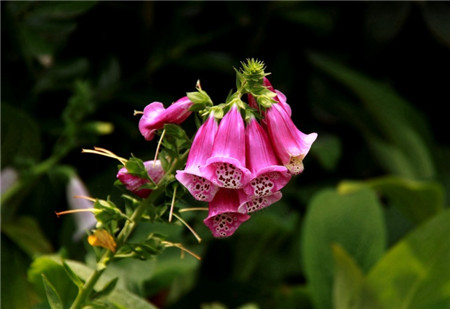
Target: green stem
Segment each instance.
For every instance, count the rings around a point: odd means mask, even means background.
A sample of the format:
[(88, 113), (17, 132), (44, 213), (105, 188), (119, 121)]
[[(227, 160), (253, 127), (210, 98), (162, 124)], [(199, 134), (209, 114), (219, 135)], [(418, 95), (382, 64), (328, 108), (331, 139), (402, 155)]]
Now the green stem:
[[(188, 154), (187, 150), (179, 159), (175, 159), (156, 189), (152, 193), (148, 198), (144, 199), (134, 211), (129, 220), (125, 224), (119, 233), (116, 240), (118, 248), (129, 238), (139, 222), (143, 214), (148, 207), (151, 207), (159, 196), (165, 192), (167, 180), (176, 170), (181, 168), (184, 164)], [(93, 272), (87, 280), (82, 288), (81, 288), (70, 309), (80, 309), (84, 306), (90, 295), (95, 285), (100, 277), (114, 257), (114, 251), (106, 250), (97, 264), (97, 269), (93, 271)]]

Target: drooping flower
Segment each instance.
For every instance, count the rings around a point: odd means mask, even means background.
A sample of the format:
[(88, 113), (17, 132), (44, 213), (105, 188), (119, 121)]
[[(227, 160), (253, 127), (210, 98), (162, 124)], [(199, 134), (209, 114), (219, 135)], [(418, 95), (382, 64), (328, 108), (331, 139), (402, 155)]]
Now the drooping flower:
[(282, 189), (291, 179), (291, 175), (286, 167), (281, 164), (275, 155), (268, 137), (265, 131), (255, 118), (251, 117), (246, 128), (246, 142), (247, 166), (252, 173), (253, 178), (244, 187), (244, 191), (250, 198), (268, 196)]
[(156, 131), (162, 129), (166, 123), (180, 124), (187, 119), (191, 113), (190, 108), (193, 104), (188, 98), (189, 97), (185, 96), (173, 103), (165, 110), (164, 105), (160, 102), (154, 102), (148, 105), (144, 108), (143, 115), (139, 122), (139, 130), (146, 140), (149, 141), (153, 139)]
[[(125, 166), (117, 172), (117, 177), (121, 183), (125, 185), (126, 189), (140, 197), (144, 198), (148, 197), (152, 190), (147, 188), (141, 188), (144, 184), (150, 183), (150, 180), (145, 178), (130, 174)], [(165, 173), (161, 164), (160, 160), (151, 160), (143, 162), (146, 169), (149, 177), (154, 183), (158, 183), (163, 177)]]
[(177, 171), (176, 178), (178, 181), (184, 185), (195, 199), (208, 202), (212, 200), (218, 190), (217, 186), (203, 176), (202, 172), (200, 171), (200, 167), (204, 165), (211, 154), (212, 149), (215, 137), (218, 130), (218, 125), (213, 113), (212, 112), (206, 121), (198, 130), (196, 134), (190, 150), (185, 169)]
[(217, 193), (214, 198), (209, 204), (209, 212), (207, 217), (204, 221), (205, 225), (210, 229), (214, 237), (227, 237), (232, 235), (242, 223), (248, 220), (250, 216), (244, 213), (239, 212), (238, 208), (243, 202), (243, 198), (246, 194), (242, 194), (241, 190), (225, 189), (220, 189)]
[(206, 165), (199, 169), (206, 178), (218, 186), (223, 188), (234, 189), (240, 189), (251, 179), (251, 173), (246, 167), (245, 138), (245, 125), (237, 105), (233, 104), (229, 111), (225, 115), (220, 122), (212, 150), (211, 157), (206, 161)]
[(253, 212), (258, 211), (271, 205), (278, 201), (282, 198), (282, 192), (278, 191), (266, 196), (255, 196), (248, 199), (241, 203), (239, 207), (238, 208), (238, 212), (247, 214)]
[(317, 139), (317, 133), (303, 134), (295, 125), (283, 106), (279, 104), (274, 104), (269, 108), (267, 109), (265, 117), (268, 133), (276, 154), (281, 161), (282, 164), (287, 167), (291, 174), (295, 175), (301, 173), (304, 169), (303, 164), (303, 160), (309, 151), (312, 144)]

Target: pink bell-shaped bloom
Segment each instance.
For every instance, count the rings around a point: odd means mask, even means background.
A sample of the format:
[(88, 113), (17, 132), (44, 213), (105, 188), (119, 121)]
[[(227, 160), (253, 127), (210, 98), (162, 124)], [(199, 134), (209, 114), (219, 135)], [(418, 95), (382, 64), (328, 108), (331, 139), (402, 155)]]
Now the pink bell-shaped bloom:
[(311, 146), (317, 137), (317, 133), (305, 134), (300, 131), (295, 125), (284, 108), (279, 104), (274, 104), (269, 108), (267, 109), (265, 119), (269, 136), (276, 154), (281, 161), (282, 164), (287, 167), (290, 173), (295, 175), (301, 173), (304, 169), (303, 164), (303, 160), (309, 151)]
[(248, 184), (244, 186), (244, 191), (250, 198), (267, 196), (282, 189), (289, 181), (291, 179), (291, 175), (286, 167), (279, 164), (279, 161), (273, 151), (272, 146), (265, 131), (253, 116), (246, 127), (246, 140), (247, 166), (253, 174), (253, 177)]
[(234, 104), (220, 122), (212, 150), (211, 157), (206, 161), (206, 165), (199, 169), (205, 177), (219, 187), (231, 189), (241, 189), (251, 178), (251, 173), (246, 167), (245, 138), (245, 127), (244, 122), (236, 104)]
[(194, 198), (198, 200), (210, 202), (214, 197), (219, 188), (207, 179), (203, 177), (203, 175), (200, 171), (200, 166), (204, 165), (211, 154), (212, 149), (215, 137), (218, 129), (218, 124), (212, 112), (207, 120), (198, 130), (196, 134), (190, 150), (185, 169), (177, 171), (176, 178), (180, 183), (184, 185)]
[(153, 139), (156, 131), (162, 129), (166, 123), (181, 124), (191, 114), (190, 107), (194, 104), (188, 99), (187, 95), (173, 103), (172, 103), (166, 110), (161, 102), (154, 102), (148, 105), (144, 108), (143, 115), (139, 122), (139, 130), (146, 140), (149, 141)]
[[(118, 172), (117, 177), (121, 183), (125, 185), (126, 189), (140, 197), (144, 198), (148, 197), (152, 190), (147, 188), (140, 188), (144, 185), (150, 182), (150, 180), (134, 175), (130, 174), (124, 166)], [(158, 183), (163, 177), (165, 173), (161, 164), (160, 160), (151, 160), (144, 162), (144, 165), (150, 178), (154, 183)]]
[(143, 112), (143, 116), (141, 118), (139, 122), (139, 130), (146, 140), (149, 141), (153, 139), (156, 131), (163, 128), (164, 124), (164, 112), (165, 110), (164, 105), (160, 102), (153, 102), (145, 107)]
[(232, 235), (242, 223), (248, 220), (250, 216), (244, 213), (238, 212), (238, 208), (243, 201), (242, 198), (244, 196), (240, 190), (226, 189), (220, 189), (217, 193), (214, 198), (209, 204), (209, 211), (208, 216), (204, 221), (205, 225), (210, 229), (214, 237), (227, 237)]
[(238, 212), (247, 214), (250, 213), (260, 210), (269, 206), (278, 201), (282, 198), (282, 193), (278, 191), (266, 196), (255, 197), (245, 200), (240, 205), (238, 208)]
[(166, 109), (165, 114), (165, 122), (168, 123), (180, 124), (186, 120), (191, 114), (193, 112), (189, 109), (193, 105), (193, 101), (192, 103), (187, 96), (185, 96), (173, 103)]

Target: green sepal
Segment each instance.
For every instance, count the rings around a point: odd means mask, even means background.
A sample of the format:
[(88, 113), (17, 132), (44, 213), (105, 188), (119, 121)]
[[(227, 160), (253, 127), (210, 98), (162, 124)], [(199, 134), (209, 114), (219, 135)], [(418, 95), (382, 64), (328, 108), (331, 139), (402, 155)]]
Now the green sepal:
[(125, 166), (129, 174), (142, 178), (151, 180), (150, 179), (150, 178), (144, 164), (142, 160), (134, 156), (131, 156), (127, 162), (126, 161)]
[(48, 301), (49, 304), (51, 309), (63, 309), (64, 307), (60, 297), (57, 291), (50, 281), (47, 278), (44, 274), (41, 274), (43, 283)]
[(116, 222), (123, 219), (128, 220), (130, 219), (123, 213), (121, 211), (113, 202), (109, 200), (105, 200), (97, 199), (94, 203), (93, 207), (95, 208), (93, 212), (96, 218), (99, 223), (106, 226), (116, 221)]
[(151, 233), (144, 242), (136, 243), (127, 243), (122, 246), (115, 256), (117, 258), (126, 257), (126, 258), (130, 257), (135, 258), (142, 260), (147, 260), (153, 258), (158, 255), (163, 251), (165, 247), (163, 243), (165, 237), (161, 234)]

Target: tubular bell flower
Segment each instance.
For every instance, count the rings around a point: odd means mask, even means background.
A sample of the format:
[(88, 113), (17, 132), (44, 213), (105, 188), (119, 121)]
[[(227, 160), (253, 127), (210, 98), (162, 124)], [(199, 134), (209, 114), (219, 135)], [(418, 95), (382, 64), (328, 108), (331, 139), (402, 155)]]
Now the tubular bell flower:
[(217, 192), (218, 187), (207, 179), (203, 177), (203, 175), (200, 171), (200, 166), (204, 165), (211, 154), (212, 149), (215, 137), (218, 129), (218, 125), (213, 113), (211, 113), (206, 121), (198, 130), (196, 134), (190, 150), (185, 169), (177, 171), (176, 178), (180, 183), (184, 185), (195, 199), (202, 201), (210, 202), (214, 197)]
[[(152, 190), (145, 188), (140, 188), (144, 185), (150, 182), (150, 180), (134, 175), (130, 174), (125, 166), (117, 172), (117, 177), (121, 183), (125, 185), (126, 189), (140, 197), (144, 198), (148, 197)], [(149, 177), (154, 183), (158, 183), (163, 177), (165, 173), (162, 167), (160, 160), (152, 160), (143, 162), (146, 169)]]
[(248, 220), (250, 216), (237, 210), (241, 203), (243, 195), (240, 190), (224, 189), (220, 189), (217, 193), (214, 198), (209, 204), (209, 211), (208, 216), (204, 221), (205, 225), (210, 229), (214, 237), (227, 237), (232, 235), (242, 223)]
[(278, 191), (266, 196), (253, 197), (247, 200), (244, 200), (244, 202), (240, 204), (238, 208), (238, 212), (243, 213), (251, 213), (260, 210), (269, 206), (278, 201), (282, 198), (282, 192)]
[(246, 168), (245, 139), (245, 125), (237, 105), (233, 104), (228, 112), (220, 122), (212, 150), (211, 157), (206, 161), (206, 165), (199, 169), (206, 178), (219, 187), (231, 189), (240, 189), (248, 182), (251, 177), (250, 171)]
[(146, 140), (148, 141), (152, 140), (155, 134), (155, 131), (162, 129), (166, 123), (181, 124), (191, 114), (190, 107), (194, 104), (187, 98), (189, 97), (185, 96), (173, 103), (172, 103), (166, 110), (161, 102), (154, 102), (148, 105), (144, 108), (143, 115), (139, 122), (139, 130)]
[(251, 117), (246, 129), (246, 142), (247, 164), (248, 167), (252, 173), (253, 177), (248, 184), (244, 186), (244, 191), (250, 198), (268, 196), (280, 190), (290, 181), (291, 177), (287, 168), (279, 164), (279, 162), (273, 151), (272, 146), (265, 131), (254, 117)]
[(283, 106), (279, 104), (273, 104), (266, 112), (265, 119), (269, 135), (276, 154), (281, 161), (283, 165), (287, 167), (290, 173), (295, 175), (300, 174), (303, 170), (303, 160), (309, 151), (312, 144), (317, 139), (317, 133), (305, 134), (297, 128)]

